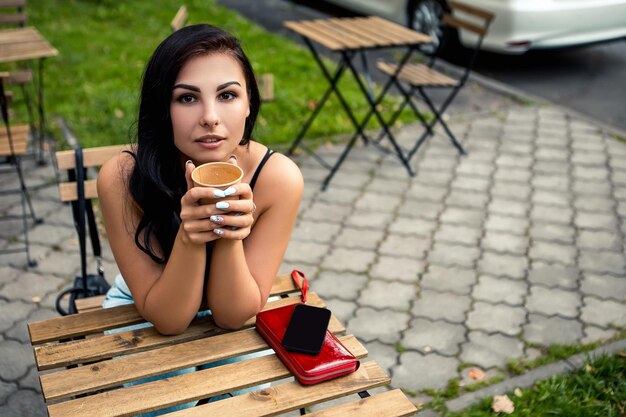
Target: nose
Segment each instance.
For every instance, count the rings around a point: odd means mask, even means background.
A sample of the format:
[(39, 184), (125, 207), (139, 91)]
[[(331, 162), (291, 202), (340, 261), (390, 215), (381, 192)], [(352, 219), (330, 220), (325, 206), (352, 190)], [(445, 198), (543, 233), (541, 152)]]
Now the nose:
[(216, 106), (213, 103), (205, 102), (203, 109), (202, 117), (200, 121), (201, 125), (209, 127), (216, 127), (219, 123), (219, 118)]

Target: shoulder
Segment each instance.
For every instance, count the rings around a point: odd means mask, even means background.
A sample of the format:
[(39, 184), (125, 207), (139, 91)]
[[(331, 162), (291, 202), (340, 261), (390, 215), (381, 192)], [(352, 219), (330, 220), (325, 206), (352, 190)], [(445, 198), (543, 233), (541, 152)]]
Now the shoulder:
[(302, 174), (299, 168), (291, 159), (280, 153), (274, 152), (267, 162), (263, 170), (263, 181), (259, 180), (259, 186), (268, 186), (275, 187), (283, 191), (291, 190), (292, 191), (302, 190), (304, 183)]
[(127, 188), (127, 183), (135, 163), (134, 157), (126, 152), (123, 152), (113, 157), (103, 164), (98, 174), (97, 183), (99, 196), (102, 197), (104, 193), (111, 191), (115, 189), (119, 190)]

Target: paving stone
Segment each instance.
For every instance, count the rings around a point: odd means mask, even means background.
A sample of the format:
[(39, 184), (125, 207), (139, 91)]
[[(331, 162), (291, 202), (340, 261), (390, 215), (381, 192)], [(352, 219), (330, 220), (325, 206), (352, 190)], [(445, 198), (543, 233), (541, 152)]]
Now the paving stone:
[(606, 181), (609, 177), (607, 169), (603, 167), (589, 166), (584, 166), (576, 166), (572, 169), (572, 173), (574, 177), (579, 179), (591, 181)]
[(616, 277), (606, 274), (584, 273), (581, 281), (580, 288), (581, 292), (586, 295), (593, 295), (602, 298), (611, 298), (621, 302), (626, 301), (626, 277)]
[(15, 383), (10, 383), (0, 380), (0, 404), (4, 404), (9, 396), (19, 389)]
[(529, 256), (532, 261), (539, 260), (550, 262), (555, 262), (567, 265), (574, 265), (576, 260), (577, 252), (576, 248), (558, 243), (552, 242), (535, 241), (531, 245), (529, 252)]
[(423, 289), (419, 294), (419, 298), (413, 303), (413, 307), (411, 311), (412, 315), (433, 320), (445, 320), (449, 322), (462, 323), (465, 321), (466, 314), (470, 307), (471, 299), (469, 296), (445, 293)]
[(443, 171), (435, 169), (424, 169), (426, 168), (421, 166), (417, 174), (417, 178), (422, 182), (442, 186), (447, 186), (454, 176), (453, 171)]
[(546, 317), (542, 315), (534, 314), (530, 314), (528, 320), (530, 322), (523, 326), (524, 335), (524, 339), (528, 342), (534, 343), (546, 346), (553, 344), (576, 344), (583, 336), (582, 325), (578, 320), (566, 319), (559, 317)]
[(570, 180), (568, 175), (562, 174), (545, 174), (537, 173), (532, 177), (531, 183), (534, 189), (539, 189), (564, 193), (568, 191), (570, 186)]
[(537, 222), (556, 223), (570, 224), (573, 217), (573, 209), (566, 207), (560, 207), (556, 208), (552, 206), (536, 204), (531, 208), (530, 217), (533, 223)]
[(371, 280), (365, 289), (361, 292), (358, 304), (361, 306), (367, 306), (378, 309), (383, 309), (388, 308), (401, 311), (408, 311), (410, 307), (410, 302), (416, 297), (417, 289), (415, 285), (377, 280)]
[(365, 273), (369, 268), (375, 259), (375, 253), (369, 251), (357, 249), (351, 249), (337, 248), (325, 257), (321, 265), (321, 268), (338, 271), (345, 271), (359, 273)]
[(530, 286), (530, 293), (526, 300), (526, 308), (531, 312), (541, 313), (547, 315), (560, 315), (558, 316), (573, 318), (578, 316), (580, 305), (581, 307), (581, 297), (577, 292), (564, 290), (556, 288), (547, 288), (535, 285)]
[(437, 225), (437, 223), (431, 220), (426, 220), (417, 218), (405, 217), (400, 217), (400, 216), (391, 222), (388, 232), (396, 234), (407, 234), (416, 235), (424, 237), (429, 237), (435, 229)]
[(563, 161), (537, 160), (532, 167), (532, 172), (538, 174), (536, 173), (547, 174), (557, 174), (562, 175), (570, 173), (570, 166), (567, 162)]
[(351, 214), (352, 206), (350, 205), (329, 204), (325, 202), (319, 202), (315, 201), (302, 215), (302, 219), (312, 221), (317, 221), (333, 223), (340, 223)]
[(467, 225), (473, 227), (478, 228), (482, 226), (485, 218), (485, 211), (483, 210), (472, 209), (466, 208), (448, 207), (443, 210), (439, 219), (442, 223), (459, 224)]
[(462, 269), (454, 267), (450, 267), (435, 265), (430, 265), (427, 272), (423, 275), (421, 286), (425, 289), (429, 289), (437, 291), (447, 291), (458, 294), (469, 294), (472, 286), (476, 283), (476, 271), (469, 269)]
[(368, 352), (368, 359), (374, 360), (384, 369), (390, 372), (393, 366), (397, 365), (397, 358), (399, 354), (395, 348), (395, 347), (375, 341), (374, 342), (364, 343), (364, 345)]
[(472, 364), (487, 369), (495, 367), (505, 368), (507, 363), (511, 359), (515, 359), (523, 356), (523, 343), (516, 338), (497, 334), (490, 335), (480, 331), (470, 331), (468, 335), (469, 341), (465, 343), (461, 346), (462, 352), (459, 358), (463, 363)]
[(372, 267), (370, 273), (370, 277), (388, 280), (398, 280), (409, 283), (416, 283), (419, 278), (419, 274), (424, 271), (424, 261), (419, 259), (403, 257), (405, 258), (386, 256), (379, 256), (377, 260)]
[(48, 415), (47, 410), (43, 401), (43, 397), (41, 394), (28, 390), (21, 390), (16, 392), (7, 399), (7, 403), (0, 407), (0, 414), (4, 417), (22, 417), (26, 416), (31, 417), (47, 417)]
[(430, 237), (421, 237), (405, 235), (389, 234), (379, 247), (379, 251), (382, 255), (393, 256), (414, 257), (419, 259), (423, 259), (426, 253), (430, 248), (432, 243)]
[(488, 199), (488, 195), (485, 193), (476, 193), (468, 191), (456, 189), (451, 190), (446, 199), (446, 205), (449, 207), (471, 208), (478, 209), (483, 209), (487, 205)]
[(459, 324), (451, 324), (444, 321), (433, 321), (419, 318), (411, 320), (409, 327), (404, 333), (400, 343), (403, 347), (419, 351), (422, 353), (428, 353), (432, 351), (445, 355), (457, 355), (460, 351), (459, 345), (465, 341), (465, 334), (466, 330), (464, 326)]
[(616, 231), (594, 230), (582, 229), (577, 237), (577, 245), (582, 248), (588, 249), (594, 251), (602, 251), (604, 250), (616, 252), (621, 252), (623, 249), (622, 238)]
[(478, 279), (478, 284), (473, 288), (472, 295), (474, 299), (495, 303), (505, 303), (511, 305), (522, 305), (527, 292), (527, 284), (523, 281), (492, 277), (487, 275), (481, 275)]
[(364, 195), (368, 194), (379, 195), (379, 198), (387, 198), (387, 194), (401, 195), (405, 193), (409, 185), (408, 181), (408, 177), (405, 172), (402, 180), (397, 179), (392, 181), (388, 178), (380, 177), (382, 178), (373, 178), (371, 182), (366, 185), (364, 189)]
[(598, 326), (604, 328), (615, 326), (626, 326), (626, 304), (623, 302), (618, 302), (610, 300), (600, 300), (594, 297), (583, 297), (583, 305), (581, 309), (581, 319), (584, 323)]
[(40, 384), (38, 372), (35, 366), (32, 366), (29, 370), (26, 376), (19, 381), (19, 385), (21, 389), (25, 388), (37, 392), (41, 394), (41, 384)]
[(540, 147), (535, 151), (534, 156), (537, 160), (550, 161), (565, 162), (568, 156), (567, 152), (564, 152), (562, 148), (556, 148)]
[(528, 183), (530, 181), (531, 175), (530, 171), (527, 169), (523, 169), (507, 167), (498, 167), (495, 172), (493, 176), (495, 183), (508, 182)]
[(613, 191), (613, 196), (618, 200), (626, 200), (626, 192), (624, 189), (624, 187), (616, 187)]
[(4, 265), (0, 265), (0, 286), (3, 284), (16, 280), (21, 272), (17, 269), (10, 266)]
[(512, 200), (501, 197), (496, 196), (490, 201), (488, 208), (488, 212), (497, 214), (501, 214), (506, 216), (523, 217), (527, 215), (529, 208), (528, 202), (524, 201)]
[(346, 301), (336, 298), (325, 298), (326, 306), (341, 323), (347, 323), (350, 319), (354, 317), (357, 306), (354, 302)]
[(482, 234), (482, 230), (478, 228), (470, 227), (463, 225), (456, 225), (443, 223), (434, 235), (434, 240), (444, 242), (455, 243), (476, 246)]
[(64, 282), (62, 279), (51, 276), (44, 276), (29, 272), (23, 274), (17, 281), (6, 284), (2, 289), (2, 294), (9, 299), (14, 300), (22, 300), (28, 303), (32, 302), (33, 296), (42, 297), (49, 293), (58, 291)]
[(375, 250), (384, 237), (384, 231), (380, 230), (374, 230), (370, 229), (366, 230), (347, 227), (341, 230), (341, 231), (334, 241), (335, 246), (349, 248), (358, 248), (362, 249)]
[(492, 196), (498, 196), (513, 200), (527, 201), (531, 194), (531, 189), (530, 185), (521, 183), (509, 182), (500, 182), (495, 184), (491, 189)]
[(436, 242), (433, 247), (428, 256), (428, 261), (432, 263), (449, 267), (459, 266), (458, 267), (472, 268), (480, 254), (479, 248), (474, 247), (470, 247), (453, 244), (438, 242)]
[(0, 332), (4, 332), (12, 327), (24, 317), (27, 317), (30, 312), (37, 308), (35, 304), (31, 302), (28, 303), (17, 300), (13, 301), (7, 301), (0, 299)]
[(575, 229), (569, 225), (545, 223), (541, 222), (535, 222), (531, 227), (529, 233), (530, 238), (534, 241), (550, 241), (565, 244), (572, 244), (574, 241), (575, 233)]
[(529, 227), (529, 221), (524, 218), (520, 218), (505, 216), (498, 214), (489, 213), (484, 226), (486, 230), (508, 233), (519, 235), (525, 235)]
[(600, 196), (607, 197), (611, 195), (611, 186), (607, 181), (606, 183), (595, 181), (589, 181), (578, 179), (573, 180), (572, 190), (575, 194), (580, 195), (587, 195)]
[[(43, 273), (56, 275), (62, 277), (72, 277), (78, 274), (80, 270), (80, 257), (79, 253), (73, 253), (65, 254), (55, 251), (51, 251), (48, 256), (43, 259), (39, 260), (38, 266), (38, 270)], [(87, 264), (91, 266), (95, 264), (95, 260), (94, 263)]]
[(50, 245), (57, 244), (74, 235), (76, 233), (71, 229), (66, 228), (68, 227), (55, 226), (44, 223), (30, 229), (28, 235), (29, 241), (45, 245)]
[(478, 261), (477, 270), (482, 274), (492, 275), (497, 277), (501, 276), (516, 279), (521, 279), (525, 277), (528, 266), (528, 261), (526, 257), (517, 255), (513, 255), (484, 251), (482, 258)]
[(499, 156), (496, 160), (496, 164), (500, 167), (526, 168), (529, 168), (532, 164), (532, 158), (527, 156), (525, 157), (517, 155), (508, 154), (504, 154)]
[(321, 260), (328, 250), (328, 246), (323, 244), (312, 242), (306, 242), (295, 240), (290, 240), (287, 250), (284, 256), (285, 261), (295, 263), (301, 262), (308, 264), (319, 264)]
[(480, 243), (481, 247), (492, 252), (502, 252), (520, 255), (525, 254), (528, 249), (529, 243), (529, 237), (489, 231), (487, 231)]
[(416, 217), (431, 220), (437, 219), (440, 213), (443, 209), (443, 204), (425, 201), (407, 200), (398, 208), (397, 214), (401, 216), (410, 217)]
[(355, 336), (367, 342), (372, 342), (377, 340), (383, 343), (392, 344), (399, 342), (402, 332), (406, 330), (410, 317), (408, 313), (385, 310), (378, 311), (368, 307), (365, 307), (357, 309), (354, 317), (347, 322), (347, 326)]
[(394, 216), (393, 213), (386, 213), (378, 212), (375, 217), (375, 221), (372, 221), (372, 214), (373, 213), (361, 210), (355, 210), (345, 221), (345, 225), (350, 227), (374, 229), (385, 230), (392, 221)]
[(545, 287), (559, 287), (567, 289), (574, 290), (578, 287), (578, 282), (580, 271), (575, 267), (568, 267), (553, 265), (547, 265), (549, 266), (533, 267), (529, 272), (528, 277), (528, 281), (533, 284), (538, 284)]
[(393, 213), (400, 206), (402, 199), (401, 195), (397, 194), (365, 193), (358, 198), (355, 204), (355, 208), (366, 211)]
[(411, 184), (405, 194), (405, 198), (410, 199), (414, 199), (420, 201), (426, 200), (430, 201), (439, 202), (443, 201), (448, 191), (446, 187), (439, 186), (427, 184), (420, 182), (416, 182)]
[(616, 336), (617, 331), (614, 329), (602, 329), (598, 327), (592, 326), (584, 326), (584, 332), (585, 336), (581, 339), (580, 343), (587, 344), (596, 342), (601, 341), (605, 341), (611, 339)]
[(328, 223), (316, 221), (309, 221), (303, 220), (295, 227), (292, 233), (292, 240), (294, 239), (304, 241), (310, 241), (320, 243), (331, 243), (335, 238), (341, 229), (341, 225), (336, 223)]
[(571, 203), (571, 196), (569, 192), (561, 192), (550, 190), (534, 189), (532, 195), (532, 200), (533, 204), (539, 204), (553, 206), (564, 207), (568, 207)]
[(472, 330), (482, 330), (488, 333), (499, 332), (510, 336), (514, 336), (519, 334), (521, 330), (521, 326), (525, 321), (525, 310), (520, 307), (514, 307), (501, 304), (493, 304), (482, 302), (476, 302), (473, 307), (473, 310), (469, 312), (466, 324)]
[(579, 264), (580, 268), (586, 271), (590, 271), (602, 273), (610, 273), (618, 275), (624, 275), (626, 271), (625, 259), (623, 254), (620, 254), (608, 252), (593, 252), (585, 250), (581, 250), (579, 256)]
[(456, 169), (457, 177), (460, 176), (484, 177), (489, 178), (495, 169), (494, 164), (486, 161), (473, 161), (465, 159), (462, 159)]
[(491, 181), (487, 178), (475, 177), (464, 176), (458, 177), (458, 176), (451, 182), (451, 188), (474, 192), (486, 192), (491, 185)]
[(0, 341), (0, 349), (3, 353), (0, 357), (0, 369), (2, 369), (2, 379), (6, 382), (11, 382), (19, 380), (27, 374), (29, 367), (34, 366), (34, 359), (31, 348), (29, 344), (22, 344), (16, 341), (8, 340)]
[(365, 287), (367, 280), (367, 276), (353, 273), (340, 273), (329, 271), (322, 271), (316, 278), (311, 280), (316, 292), (324, 299), (332, 297), (337, 297), (344, 300), (349, 300), (356, 301), (360, 291)]
[(449, 380), (457, 376), (457, 369), (459, 362), (456, 358), (443, 357), (433, 353), (426, 355), (414, 352), (406, 352), (400, 355), (400, 362), (392, 370), (392, 376), (393, 386), (402, 388), (417, 392), (421, 390), (429, 388), (434, 389), (445, 389)]

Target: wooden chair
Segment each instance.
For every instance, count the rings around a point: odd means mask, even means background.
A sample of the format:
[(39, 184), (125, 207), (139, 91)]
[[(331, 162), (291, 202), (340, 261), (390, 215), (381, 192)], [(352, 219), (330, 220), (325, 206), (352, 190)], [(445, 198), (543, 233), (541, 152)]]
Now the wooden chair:
[(3, 125), (0, 128), (0, 157), (4, 157), (6, 161), (11, 167), (2, 173), (13, 173), (17, 174), (19, 186), (17, 189), (9, 189), (0, 191), (0, 195), (19, 193), (21, 197), (22, 212), (21, 215), (5, 215), (0, 220), (22, 220), (22, 224), (24, 239), (24, 246), (0, 250), (0, 253), (4, 254), (24, 251), (26, 254), (28, 266), (36, 266), (36, 261), (31, 258), (28, 234), (28, 216), (32, 218), (34, 224), (38, 224), (43, 221), (36, 217), (34, 209), (32, 204), (22, 168), (21, 161), (22, 157), (27, 153), (30, 134), (30, 126), (21, 124), (15, 125), (11, 125), (9, 113), (9, 105), (11, 100), (11, 96), (6, 94), (4, 87), (4, 82), (10, 75), (5, 72), (0, 72), (0, 112)]
[[(274, 78), (272, 73), (268, 73), (266, 74), (262, 74), (258, 77), (257, 81), (259, 88), (260, 97), (262, 102), (270, 102), (274, 100)], [(187, 25), (188, 15), (187, 7), (183, 4), (179, 9), (170, 23), (170, 26), (173, 32), (178, 30)]]
[[(31, 96), (32, 91), (28, 91), (30, 86), (32, 90), (33, 80), (33, 71), (29, 68), (15, 70), (11, 70), (4, 79), (5, 86), (20, 86), (28, 114), (30, 126), (34, 131), (34, 114)], [(26, 4), (26, 0), (0, 0), (0, 26), (15, 27), (25, 27), (27, 23), (27, 16), (25, 10)]]
[[(473, 67), (476, 58), (494, 15), (484, 10), (453, 1), (447, 1), (452, 13), (446, 13), (443, 17), (443, 24), (456, 31), (465, 30), (475, 35), (477, 39), (471, 53), (466, 58), (462, 75), (457, 79), (451, 77), (438, 71), (434, 67), (439, 58), (437, 54), (433, 55), (427, 64), (410, 63), (405, 65), (398, 75), (396, 84), (404, 97), (404, 101), (390, 119), (389, 125), (393, 125), (406, 105), (410, 105), (417, 117), (425, 128), (424, 132), (408, 153), (408, 160), (412, 157), (427, 137), (433, 134), (433, 128), (437, 123), (441, 124), (453, 145), (464, 155), (465, 151), (443, 119), (443, 115), (450, 104), (465, 84)], [(430, 122), (426, 121), (413, 102), (412, 97), (417, 92), (435, 116)], [(430, 96), (426, 93), (425, 89), (446, 89), (451, 91), (439, 106), (435, 105)], [(397, 66), (392, 63), (380, 62), (377, 67), (387, 74), (392, 75), (396, 73)], [(402, 86), (401, 81), (409, 85), (408, 89)], [(439, 52), (445, 48), (438, 48)]]
[[(81, 262), (81, 275), (76, 277), (72, 287), (64, 290), (57, 296), (56, 305), (57, 311), (63, 315), (80, 312), (80, 302), (84, 302), (88, 309), (94, 308), (97, 303), (101, 303), (104, 295), (109, 286), (104, 277), (101, 255), (100, 238), (93, 210), (92, 200), (97, 198), (96, 178), (89, 178), (87, 172), (99, 167), (111, 158), (119, 153), (130, 149), (130, 145), (113, 145), (83, 149), (79, 148), (56, 152), (56, 163), (60, 172), (67, 172), (67, 180), (59, 180), (59, 193), (61, 202), (71, 202), (74, 221), (79, 239)], [(85, 217), (87, 218), (89, 233), (93, 254), (96, 260), (96, 268), (97, 274), (89, 274), (87, 270), (86, 231)], [(66, 136), (72, 135), (66, 124), (60, 123)], [(68, 307), (62, 306), (69, 295)]]

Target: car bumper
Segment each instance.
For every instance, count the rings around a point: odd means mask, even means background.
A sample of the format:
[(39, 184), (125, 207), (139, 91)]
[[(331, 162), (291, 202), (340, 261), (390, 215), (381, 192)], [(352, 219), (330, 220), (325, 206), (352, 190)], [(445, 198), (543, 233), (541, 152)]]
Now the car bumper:
[[(626, 0), (467, 0), (467, 4), (493, 11), (495, 17), (484, 40), (482, 49), (514, 54), (523, 53), (530, 49), (537, 49), (567, 47), (610, 40), (626, 37)], [(461, 31), (460, 36), (461, 42), (467, 46), (475, 45), (476, 37)]]

